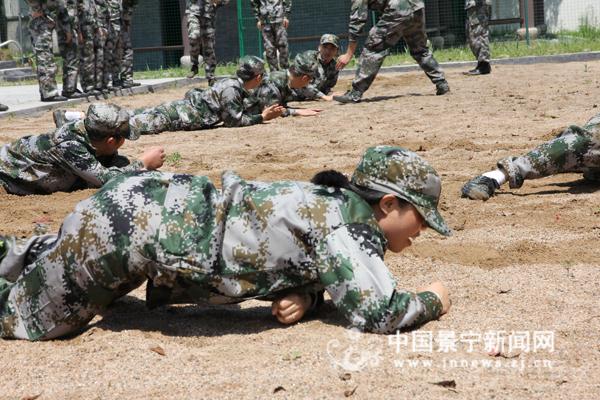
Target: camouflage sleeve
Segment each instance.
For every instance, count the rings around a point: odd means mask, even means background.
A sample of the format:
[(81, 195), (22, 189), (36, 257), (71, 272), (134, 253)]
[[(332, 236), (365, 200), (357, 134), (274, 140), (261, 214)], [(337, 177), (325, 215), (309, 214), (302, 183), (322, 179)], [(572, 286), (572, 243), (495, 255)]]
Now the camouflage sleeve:
[(114, 166), (106, 168), (99, 161), (94, 154), (92, 154), (86, 146), (79, 142), (75, 141), (67, 141), (61, 143), (52, 150), (54, 153), (53, 157), (58, 160), (62, 168), (81, 178), (92, 187), (100, 187), (109, 180), (118, 175), (128, 172), (134, 172), (145, 169), (141, 160), (137, 160), (122, 168)]
[(382, 260), (383, 249), (378, 237), (369, 226), (361, 224), (352, 224), (341, 227), (328, 235), (317, 251), (319, 255), (318, 271), (321, 282), (337, 307), (354, 326), (377, 333), (389, 333), (403, 329), (416, 327), (440, 316), (442, 307), (439, 297), (431, 292), (413, 293), (396, 289), (396, 283)]
[(290, 14), (291, 14), (292, 0), (283, 0), (283, 2), (284, 14), (285, 18), (289, 20)]
[(260, 123), (264, 120), (260, 114), (250, 114), (245, 110), (242, 96), (233, 88), (226, 88), (221, 95), (221, 102), (223, 105), (222, 119), (225, 126), (232, 127), (248, 126)]
[(307, 87), (295, 90), (293, 100), (298, 101), (315, 100), (313, 99), (322, 98), (325, 94), (320, 91), (316, 86), (311, 84)]
[(349, 42), (357, 42), (358, 37), (367, 21), (369, 12), (368, 5), (368, 0), (352, 0), (351, 6), (349, 28)]

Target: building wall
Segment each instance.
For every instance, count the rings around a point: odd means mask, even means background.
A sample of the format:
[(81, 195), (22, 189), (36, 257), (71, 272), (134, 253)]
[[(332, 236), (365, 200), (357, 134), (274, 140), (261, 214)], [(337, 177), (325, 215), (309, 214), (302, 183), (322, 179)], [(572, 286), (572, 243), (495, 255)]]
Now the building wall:
[(550, 32), (555, 32), (561, 30), (577, 30), (582, 23), (586, 23), (600, 28), (600, 0), (545, 0), (544, 5), (545, 17), (545, 21)]

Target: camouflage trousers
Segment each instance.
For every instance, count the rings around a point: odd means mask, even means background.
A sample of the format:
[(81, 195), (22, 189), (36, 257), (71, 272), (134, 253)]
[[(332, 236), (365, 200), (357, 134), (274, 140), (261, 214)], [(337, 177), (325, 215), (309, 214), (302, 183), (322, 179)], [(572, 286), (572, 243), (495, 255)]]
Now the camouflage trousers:
[(570, 126), (554, 139), (540, 145), (523, 156), (506, 158), (499, 161), (497, 165), (508, 175), (509, 184), (511, 188), (518, 188), (522, 186), (525, 179), (535, 179), (561, 173), (570, 173), (583, 172), (586, 179), (600, 180), (600, 113), (593, 118), (582, 128), (575, 126)]
[(467, 9), (466, 31), (469, 45), (478, 62), (490, 62), (489, 32), (489, 22), (491, 15), (491, 6), (482, 4)]
[(282, 23), (272, 23), (266, 24), (262, 27), (262, 32), (263, 44), (265, 52), (265, 57), (269, 66), (271, 71), (282, 69), (287, 69), (289, 66), (289, 56), (287, 31), (284, 27)]
[(205, 77), (208, 79), (214, 79), (216, 66), (217, 63), (215, 53), (215, 20), (214, 16), (208, 18), (192, 13), (187, 13), (187, 20), (188, 35), (190, 43), (190, 58), (193, 65), (198, 65), (198, 56), (202, 55), (205, 66)]
[[(81, 27), (81, 31), (83, 42), (79, 47), (79, 71), (80, 81), (83, 91), (86, 92), (93, 90), (95, 87), (95, 54), (94, 43), (96, 32), (95, 24), (93, 20), (82, 19)], [(79, 18), (85, 18), (81, 14)]]
[(411, 55), (434, 84), (445, 80), (445, 75), (427, 45), (427, 36), (425, 30), (425, 22), (423, 10), (421, 9), (407, 16), (400, 16), (385, 12), (370, 31), (361, 54), (355, 77), (352, 83), (353, 90), (363, 93), (370, 87), (383, 63), (384, 59), (390, 54), (390, 49), (394, 47), (402, 37), (406, 43)]
[(131, 39), (131, 21), (124, 20), (121, 29), (121, 34), (118, 49), (119, 72), (118, 77), (120, 81), (129, 83), (133, 82), (133, 60), (134, 56)]
[(193, 102), (188, 99), (183, 99), (165, 103), (155, 107), (143, 109), (138, 109), (133, 112), (129, 120), (130, 126), (142, 135), (154, 134), (158, 134), (165, 131), (188, 131), (206, 129), (211, 127), (219, 122), (219, 118), (202, 102), (198, 103)]
[(71, 37), (69, 42), (67, 42), (68, 27), (61, 26), (61, 24), (57, 24), (57, 31), (58, 43), (61, 56), (63, 59), (63, 83), (62, 92), (69, 94), (74, 93), (77, 88), (77, 84), (79, 68), (79, 64), (77, 39), (77, 35), (75, 31), (71, 31)]
[[(159, 234), (161, 205), (142, 194), (129, 199), (128, 207), (116, 206), (122, 194), (108, 191), (94, 196), (81, 202), (62, 224), (59, 234), (33, 237), (23, 247), (13, 246), (0, 264), (0, 337), (34, 340), (44, 340), (56, 338), (82, 329), (97, 314), (103, 310), (113, 301), (139, 286), (145, 281), (160, 274), (158, 264), (151, 260), (147, 250)], [(145, 223), (136, 225), (131, 221), (144, 219)], [(102, 208), (107, 204), (113, 204), (114, 208)]]
[(120, 22), (116, 21), (112, 21), (107, 25), (102, 25), (98, 28), (96, 38), (96, 89), (111, 88), (112, 86), (113, 75), (115, 70), (116, 57), (115, 50), (118, 43), (120, 32)]
[(55, 25), (49, 18), (42, 16), (30, 21), (28, 26), (30, 34), (33, 49), (36, 59), (38, 81), (40, 94), (42, 98), (48, 98), (58, 95), (58, 91), (55, 77), (57, 71), (57, 67), (54, 61), (52, 46), (52, 31)]
[(104, 70), (106, 51), (106, 45), (108, 38), (109, 34), (109, 30), (107, 26), (101, 24), (97, 29), (95, 37), (95, 80), (96, 78), (95, 87), (96, 89), (101, 90), (104, 86), (104, 82), (103, 78), (104, 74)]

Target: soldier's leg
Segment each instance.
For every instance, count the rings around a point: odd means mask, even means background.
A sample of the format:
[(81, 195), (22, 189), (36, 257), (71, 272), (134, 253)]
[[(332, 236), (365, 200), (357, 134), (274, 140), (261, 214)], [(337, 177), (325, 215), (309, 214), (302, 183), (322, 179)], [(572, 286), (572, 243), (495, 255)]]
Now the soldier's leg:
[(165, 103), (153, 108), (139, 109), (133, 112), (129, 120), (130, 126), (141, 135), (156, 134), (166, 131), (191, 130), (199, 130), (207, 127), (205, 120), (205, 116), (210, 114), (204, 112), (195, 107), (189, 100), (177, 100), (171, 102)]
[(408, 46), (411, 55), (434, 84), (445, 83), (445, 76), (440, 66), (433, 56), (427, 45), (427, 36), (425, 30), (425, 22), (423, 10), (417, 10), (411, 17), (403, 21), (402, 28), (402, 35)]
[(99, 312), (106, 308), (111, 302), (144, 282), (147, 276), (143, 263), (136, 259), (136, 254), (121, 236), (132, 232), (116, 232), (116, 227), (103, 215), (96, 204), (93, 209), (83, 207), (68, 216), (62, 226), (58, 238), (23, 269), (14, 283), (0, 278), (0, 337), (34, 340), (43, 340), (56, 338), (80, 330)]
[(270, 71), (274, 71), (279, 69), (278, 61), (277, 57), (276, 38), (274, 30), (272, 24), (265, 24), (262, 28), (263, 45), (265, 53), (265, 57), (269, 65)]
[(68, 97), (72, 96), (75, 92), (77, 88), (77, 81), (79, 69), (78, 54), (77, 37), (74, 32), (70, 32), (71, 36), (69, 41), (67, 41), (67, 30), (61, 24), (57, 24), (57, 35), (60, 52), (63, 59), (63, 80), (62, 95)]
[(384, 60), (389, 54), (390, 48), (394, 46), (400, 38), (400, 27), (401, 19), (384, 14), (370, 31), (359, 59), (357, 71), (352, 83), (353, 90), (359, 97), (370, 87), (376, 76)]
[(490, 59), (489, 36), (489, 22), (491, 15), (491, 7), (484, 4), (467, 9), (467, 36), (469, 45), (478, 62), (482, 62), (489, 63)]
[(201, 50), (201, 29), (200, 20), (198, 15), (193, 13), (187, 13), (187, 23), (188, 35), (190, 47), (190, 60), (192, 64), (191, 71), (190, 75), (187, 77), (194, 77), (198, 72), (199, 57)]
[(288, 37), (288, 33), (286, 28), (284, 28), (283, 24), (276, 24), (276, 42), (277, 48), (279, 55), (279, 64), (282, 69), (287, 69), (289, 66), (289, 52)]
[(215, 53), (215, 18), (200, 18), (201, 29), (201, 33), (200, 37), (202, 54), (205, 65), (205, 76), (211, 86), (214, 83), (216, 66), (217, 63)]
[(596, 171), (600, 166), (600, 133), (592, 133), (575, 126), (568, 128), (556, 138), (540, 145), (523, 156), (517, 157), (509, 157), (498, 161), (498, 167), (507, 175), (510, 188), (520, 188), (526, 179), (535, 179), (561, 173)]
[(105, 47), (104, 61), (103, 78), (103, 85), (105, 88), (112, 89), (113, 85), (112, 83), (115, 70), (116, 56), (116, 48), (120, 34), (120, 19), (118, 20), (111, 20)]
[(133, 52), (131, 40), (131, 21), (125, 20), (123, 22), (121, 38), (122, 48), (121, 69), (120, 67), (119, 75), (126, 87), (133, 84)]
[(80, 47), (80, 69), (79, 67), (81, 85), (84, 92), (90, 92), (94, 90), (95, 86), (95, 63), (94, 36), (95, 29), (92, 22), (82, 24), (82, 33), (83, 43)]
[(99, 26), (97, 30), (95, 48), (96, 46), (95, 67), (95, 77), (96, 81), (95, 86), (97, 90), (102, 90), (104, 87), (104, 83), (103, 79), (104, 75), (105, 53), (106, 43), (108, 36), (108, 29), (104, 26)]
[(39, 84), (39, 90), (42, 99), (51, 98), (58, 95), (58, 91), (55, 77), (57, 69), (54, 59), (52, 48), (52, 32), (54, 25), (47, 17), (41, 16), (31, 20), (28, 26), (31, 38), (33, 50), (35, 54), (37, 67), (37, 73)]

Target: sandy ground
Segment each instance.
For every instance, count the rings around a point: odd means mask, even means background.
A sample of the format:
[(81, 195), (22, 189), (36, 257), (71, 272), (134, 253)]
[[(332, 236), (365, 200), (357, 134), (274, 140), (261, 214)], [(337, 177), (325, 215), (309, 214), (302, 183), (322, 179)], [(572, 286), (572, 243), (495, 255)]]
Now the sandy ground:
[[(464, 78), (457, 69), (448, 71), (452, 94), (438, 98), (423, 73), (380, 76), (358, 105), (317, 104), (325, 111), (317, 118), (287, 118), (248, 128), (166, 133), (125, 144), (124, 153), (134, 158), (151, 145), (164, 145), (168, 153), (179, 152), (182, 161), (166, 165), (163, 169), (211, 176), (218, 183), (221, 170), (233, 168), (249, 179), (309, 179), (315, 172), (328, 167), (350, 173), (363, 150), (371, 144), (392, 144), (407, 147), (426, 157), (443, 176), (444, 185), (441, 209), (456, 234), (446, 239), (427, 231), (410, 249), (400, 255), (388, 254), (386, 260), (401, 286), (412, 290), (432, 280), (443, 280), (451, 290), (453, 305), (451, 313), (406, 336), (357, 335), (348, 331), (330, 303), (308, 319), (292, 327), (282, 327), (270, 316), (268, 303), (253, 301), (237, 306), (205, 308), (188, 304), (147, 311), (142, 288), (117, 302), (106, 314), (95, 319), (87, 331), (71, 339), (39, 343), (0, 341), (0, 398), (18, 399), (113, 398), (143, 399), (218, 398), (453, 398), (460, 399), (521, 398), (600, 398), (599, 288), (600, 186), (582, 183), (580, 175), (568, 174), (529, 182), (520, 190), (505, 189), (489, 202), (474, 202), (459, 198), (460, 185), (504, 156), (521, 153), (549, 137), (554, 129), (574, 123), (581, 124), (600, 111), (600, 62), (568, 64), (496, 67), (489, 77)], [(0, 195), (0, 233), (30, 236), (36, 221), (48, 223), (54, 231), (74, 205), (94, 192), (88, 191), (24, 197)], [(0, 143), (53, 128), (50, 113), (30, 118), (0, 120)], [(121, 105), (136, 108), (183, 97), (184, 88), (155, 94), (115, 99)], [(505, 346), (498, 356), (491, 356), (486, 349), (489, 335), (503, 336)], [(337, 91), (346, 90), (348, 80), (339, 83)]]

